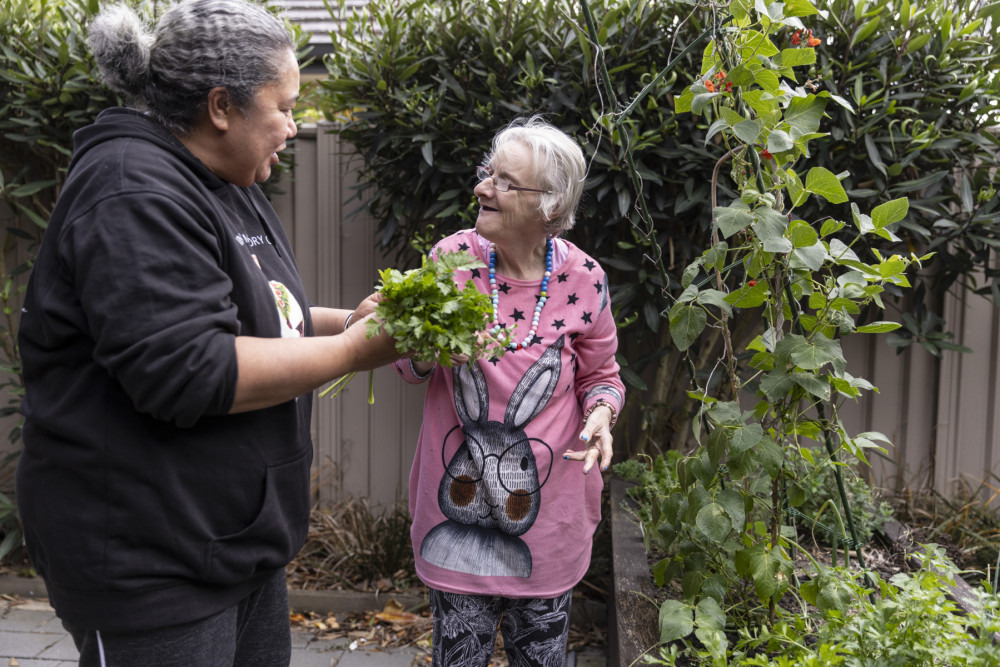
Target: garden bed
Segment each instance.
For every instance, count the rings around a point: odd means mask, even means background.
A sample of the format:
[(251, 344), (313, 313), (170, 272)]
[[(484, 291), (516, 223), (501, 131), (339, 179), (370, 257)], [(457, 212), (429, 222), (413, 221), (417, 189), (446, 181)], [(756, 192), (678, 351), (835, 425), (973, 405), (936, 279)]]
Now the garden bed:
[[(638, 504), (626, 493), (632, 483), (613, 476), (610, 482), (612, 551), (612, 594), (608, 606), (609, 623), (608, 634), (609, 664), (625, 667), (637, 663), (644, 654), (654, 652), (659, 644), (659, 605), (669, 594), (668, 590), (655, 587), (650, 570), (655, 558), (649, 555), (644, 545), (641, 524), (633, 516)], [(920, 568), (921, 543), (947, 541), (947, 537), (922, 528), (911, 529), (896, 521), (891, 521), (878, 533), (877, 538), (864, 552), (867, 566), (886, 580), (899, 572), (910, 572)], [(971, 585), (960, 577), (956, 577), (948, 595), (965, 613), (974, 610), (975, 600)], [(941, 544), (946, 553), (962, 561), (963, 552), (951, 544)], [(830, 554), (818, 548), (811, 555), (829, 564)], [(994, 641), (1000, 642), (1000, 635), (994, 635)], [(958, 562), (961, 567), (968, 567), (968, 563)], [(858, 560), (854, 553), (853, 562)]]

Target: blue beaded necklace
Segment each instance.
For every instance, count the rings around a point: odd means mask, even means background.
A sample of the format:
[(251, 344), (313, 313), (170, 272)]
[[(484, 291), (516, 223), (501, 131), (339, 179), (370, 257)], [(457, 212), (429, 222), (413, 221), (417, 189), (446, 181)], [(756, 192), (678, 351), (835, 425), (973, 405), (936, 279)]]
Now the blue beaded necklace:
[[(547, 299), (547, 290), (552, 269), (553, 249), (554, 245), (552, 239), (546, 239), (545, 270), (537, 303), (534, 311), (531, 328), (527, 336), (519, 343), (511, 343), (506, 346), (511, 350), (520, 350), (532, 344), (537, 330), (541, 312)], [(493, 319), (495, 326), (490, 330), (494, 337), (498, 335), (502, 328), (499, 322), (499, 298), (496, 277), (496, 251), (495, 244), (490, 242), (489, 278), (493, 311)]]

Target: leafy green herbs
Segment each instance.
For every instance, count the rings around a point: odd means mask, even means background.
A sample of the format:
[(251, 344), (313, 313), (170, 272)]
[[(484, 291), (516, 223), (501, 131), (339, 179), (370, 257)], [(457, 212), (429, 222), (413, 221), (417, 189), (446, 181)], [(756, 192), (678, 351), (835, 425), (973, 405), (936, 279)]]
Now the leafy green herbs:
[[(506, 349), (509, 332), (502, 330), (496, 334), (487, 331), (493, 312), (490, 296), (479, 291), (470, 278), (462, 288), (452, 279), (455, 271), (485, 268), (484, 264), (466, 251), (441, 252), (436, 259), (424, 257), (420, 268), (402, 272), (391, 268), (380, 271), (381, 285), (377, 291), (384, 297), (375, 310), (376, 317), (366, 321), (366, 332), (369, 338), (383, 331), (393, 337), (399, 353), (423, 361), (432, 361), (445, 366), (452, 366), (452, 355), (464, 355), (471, 361), (484, 357), (500, 358)], [(334, 398), (355, 375), (351, 373), (340, 378), (321, 393), (321, 397), (335, 390)], [(372, 381), (369, 377), (369, 404), (374, 402)]]
[(485, 268), (484, 264), (465, 251), (441, 252), (435, 261), (425, 257), (420, 268), (403, 273), (391, 268), (380, 272), (382, 284), (378, 291), (384, 296), (376, 310), (376, 317), (367, 321), (367, 333), (370, 338), (383, 330), (395, 339), (399, 354), (412, 354), (414, 359), (452, 366), (451, 355), (464, 355), (473, 360), (486, 356), (499, 357), (505, 351), (506, 332), (501, 331), (498, 338), (487, 331), (493, 312), (490, 296), (479, 291), (470, 278), (462, 288), (455, 283), (453, 275), (456, 271)]

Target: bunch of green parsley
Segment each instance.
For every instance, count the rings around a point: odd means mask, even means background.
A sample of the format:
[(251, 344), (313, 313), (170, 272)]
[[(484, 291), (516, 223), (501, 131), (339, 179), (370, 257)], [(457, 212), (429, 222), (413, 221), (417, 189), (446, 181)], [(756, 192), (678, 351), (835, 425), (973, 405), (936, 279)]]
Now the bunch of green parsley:
[[(431, 361), (444, 366), (452, 366), (452, 355), (466, 355), (471, 362), (483, 357), (500, 358), (506, 349), (509, 333), (504, 330), (494, 335), (487, 330), (493, 314), (491, 298), (478, 290), (470, 278), (461, 288), (453, 279), (455, 271), (485, 268), (484, 264), (466, 251), (441, 252), (436, 259), (423, 258), (421, 267), (404, 272), (391, 268), (380, 271), (381, 285), (376, 290), (383, 296), (375, 311), (376, 317), (366, 320), (366, 334), (370, 338), (384, 331), (394, 338), (397, 351), (416, 360)], [(339, 379), (319, 395), (325, 396), (336, 388), (335, 397), (353, 377), (353, 372)], [(369, 403), (373, 403), (373, 374), (369, 375)]]

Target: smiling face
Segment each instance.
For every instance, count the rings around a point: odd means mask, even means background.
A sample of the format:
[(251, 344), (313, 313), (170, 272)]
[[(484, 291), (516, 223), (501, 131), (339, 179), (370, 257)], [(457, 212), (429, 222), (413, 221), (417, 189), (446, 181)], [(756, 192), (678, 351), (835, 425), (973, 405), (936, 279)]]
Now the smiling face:
[(267, 180), (274, 165), (278, 164), (278, 153), (286, 148), (286, 141), (296, 136), (297, 130), (292, 115), (299, 93), (299, 67), (293, 52), (288, 51), (280, 70), (280, 75), (277, 80), (260, 88), (255, 96), (252, 108), (246, 114), (234, 109), (230, 116), (230, 121), (226, 136), (226, 156), (221, 164), (217, 163), (213, 171), (226, 180), (237, 185), (246, 186)]
[[(501, 193), (494, 188), (492, 178), (480, 181), (474, 189), (480, 208), (475, 227), (479, 234), (499, 245), (515, 243), (532, 246), (545, 242), (544, 217), (538, 207), (540, 193), (511, 190)], [(524, 143), (512, 142), (506, 146), (490, 166), (492, 173), (509, 181), (510, 185), (542, 189), (532, 176), (532, 153)]]

